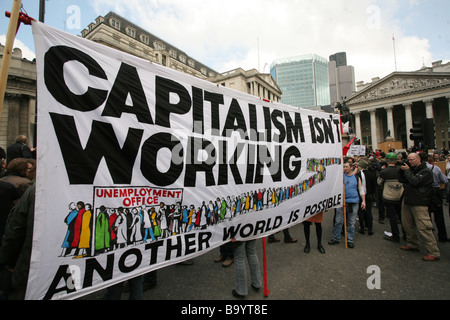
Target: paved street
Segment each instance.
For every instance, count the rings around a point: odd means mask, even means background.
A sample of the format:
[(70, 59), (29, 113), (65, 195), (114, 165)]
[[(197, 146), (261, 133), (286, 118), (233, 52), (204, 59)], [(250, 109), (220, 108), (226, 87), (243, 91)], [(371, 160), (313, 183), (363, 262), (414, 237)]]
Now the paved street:
[[(299, 240), (297, 244), (286, 244), (282, 242), (267, 244), (268, 286), (270, 293), (268, 297), (264, 297), (263, 290), (256, 292), (249, 288), (249, 296), (244, 300), (258, 300), (262, 302), (272, 300), (450, 300), (450, 242), (438, 243), (441, 253), (441, 260), (437, 262), (426, 262), (421, 259), (426, 254), (423, 248), (418, 252), (405, 252), (398, 248), (406, 242), (394, 243), (383, 239), (383, 232), (390, 229), (388, 221), (384, 224), (378, 224), (378, 212), (374, 207), (374, 236), (355, 234), (355, 249), (346, 249), (343, 243), (333, 246), (327, 244), (332, 234), (333, 210), (324, 215), (323, 230), (323, 243), (326, 253), (322, 255), (316, 248), (315, 227), (311, 226), (311, 253), (303, 253), (304, 239), (303, 225), (299, 224), (290, 229), (291, 235)], [(174, 265), (157, 271), (158, 282), (155, 288), (145, 291), (144, 296), (145, 300), (218, 300), (237, 301), (231, 294), (235, 282), (234, 267), (225, 268), (212, 260), (220, 253), (217, 248), (210, 252), (194, 259), (192, 266)], [(367, 268), (371, 266), (377, 266), (381, 272), (380, 281), (380, 289), (368, 289), (367, 279), (375, 274)], [(450, 222), (447, 205), (444, 207), (448, 235), (450, 235)], [(262, 240), (257, 240), (260, 263), (262, 269)], [(85, 297), (82, 299), (101, 299), (103, 291)], [(277, 237), (283, 241), (283, 232), (278, 232)], [(123, 299), (127, 299), (127, 293), (123, 293)]]

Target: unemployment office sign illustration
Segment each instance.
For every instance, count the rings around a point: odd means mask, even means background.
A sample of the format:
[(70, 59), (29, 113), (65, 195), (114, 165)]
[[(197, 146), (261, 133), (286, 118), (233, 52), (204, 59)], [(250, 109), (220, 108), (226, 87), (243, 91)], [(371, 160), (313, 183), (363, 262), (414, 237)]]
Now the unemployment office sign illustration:
[(342, 205), (342, 148), (338, 115), (299, 109), (261, 99), (205, 81), (57, 30), (38, 22), (32, 22), (36, 46), (38, 78), (38, 167), (34, 239), (27, 299), (73, 299), (147, 272), (199, 256), (235, 238), (240, 241), (264, 237), (300, 222), (319, 212)]

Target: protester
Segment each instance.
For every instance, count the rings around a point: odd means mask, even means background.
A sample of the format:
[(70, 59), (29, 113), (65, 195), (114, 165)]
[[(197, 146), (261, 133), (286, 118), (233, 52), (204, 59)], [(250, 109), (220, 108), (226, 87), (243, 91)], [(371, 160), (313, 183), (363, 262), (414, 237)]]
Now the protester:
[[(3, 295), (9, 300), (23, 300), (25, 297), (32, 247), (32, 242), (34, 219), (35, 195), (35, 183), (27, 189), (9, 215), (2, 244), (0, 248), (0, 265), (4, 266), (2, 273), (2, 287)], [(10, 278), (11, 282), (7, 283)]]
[(310, 250), (310, 227), (313, 222), (315, 224), (317, 241), (318, 245), (317, 247), (320, 253), (325, 254), (325, 250), (322, 245), (321, 240), (322, 242), (322, 228), (323, 216), (323, 212), (320, 212), (303, 222), (305, 237), (305, 242), (304, 252), (309, 254)]
[(6, 169), (6, 153), (4, 149), (0, 147), (0, 176), (1, 178), (4, 174)]
[[(365, 200), (365, 195), (362, 186), (361, 179), (352, 173), (354, 169), (352, 168), (351, 163), (347, 161), (344, 164), (344, 187), (346, 211), (347, 237), (347, 244), (348, 248), (354, 248), (354, 237), (355, 225), (361, 196), (361, 208), (365, 209), (366, 205)], [(333, 239), (328, 242), (329, 245), (335, 245), (340, 243), (341, 232), (344, 221), (344, 207), (338, 207), (336, 211), (335, 221), (333, 229)]]
[(224, 267), (228, 267), (233, 263), (234, 259), (234, 245), (230, 242), (220, 246), (220, 256), (216, 257), (213, 261), (217, 263), (219, 262), (223, 262), (222, 265)]
[[(286, 243), (297, 243), (298, 240), (297, 239), (293, 239), (291, 235), (290, 236), (289, 228), (285, 228), (287, 229), (283, 229), (284, 241)], [(275, 243), (280, 241), (279, 239), (275, 237), (275, 234), (272, 234), (268, 236), (268, 243)]]
[[(0, 181), (0, 247), (2, 246), (3, 234), (4, 236), (8, 216), (9, 216), (11, 210), (18, 201), (21, 195), (15, 186), (7, 182)], [(3, 293), (3, 291), (7, 291), (7, 288), (3, 288), (4, 284), (7, 282), (6, 279), (9, 278), (10, 272), (6, 270), (4, 264), (0, 262), (0, 300), (5, 300), (6, 298)], [(3, 276), (7, 277), (4, 280)]]
[(382, 187), (382, 194), (383, 200), (386, 210), (386, 214), (389, 220), (391, 229), (391, 235), (386, 235), (383, 237), (387, 240), (398, 242), (400, 241), (400, 234), (398, 224), (401, 220), (401, 202), (403, 194), (403, 186), (399, 181), (400, 168), (396, 165), (397, 159), (397, 155), (394, 153), (387, 153), (386, 158), (388, 166), (380, 172), (377, 182), (380, 187)]
[(7, 155), (7, 166), (13, 159), (18, 158), (33, 158), (33, 152), (36, 148), (29, 149), (31, 148), (27, 145), (28, 139), (25, 135), (18, 135), (15, 140), (15, 143), (8, 146), (6, 153)]
[(421, 161), (420, 156), (416, 153), (412, 153), (408, 155), (408, 162), (401, 166), (399, 181), (404, 183), (404, 195), (402, 203), (402, 224), (406, 234), (407, 245), (399, 247), (403, 250), (410, 251), (419, 251), (419, 241), (418, 232), (428, 254), (422, 258), (426, 261), (435, 261), (440, 258), (440, 254), (435, 237), (432, 231), (433, 227), (430, 216), (428, 211), (428, 207), (431, 201), (433, 177), (431, 170), (427, 168), (426, 163)]
[[(154, 270), (149, 272), (142, 275), (142, 292), (155, 288), (157, 285), (157, 270)], [(140, 280), (134, 278), (123, 282), (123, 289), (120, 291), (119, 289), (120, 294), (125, 293), (129, 293), (131, 289), (130, 284), (133, 283), (133, 289), (135, 292), (133, 298), (130, 293), (129, 301), (130, 300), (143, 300), (141, 299), (134, 299), (138, 294), (139, 296), (139, 290), (136, 290), (136, 286), (139, 289), (139, 285), (138, 282), (134, 282), (134, 281), (138, 281)], [(105, 300), (116, 300), (120, 299), (120, 297), (116, 299), (111, 299), (112, 295), (110, 294), (105, 296), (104, 297)]]
[[(24, 159), (26, 160), (28, 164), (27, 169), (27, 173), (26, 177), (29, 179), (33, 181), (36, 177), (36, 163), (37, 163), (35, 159), (29, 158)], [(30, 166), (31, 164), (31, 168)]]
[(5, 150), (1, 147), (0, 148), (0, 158), (1, 160), (5, 160), (6, 162), (6, 154)]
[(441, 189), (441, 184), (447, 185), (448, 181), (447, 177), (445, 176), (440, 168), (434, 165), (434, 158), (430, 156), (428, 159), (427, 167), (432, 171), (433, 175), (433, 189), (432, 200), (429, 207), (429, 214), (433, 213), (438, 232), (438, 238), (440, 242), (445, 242), (448, 240), (443, 212), (443, 206), (444, 188)]
[(157, 270), (155, 270), (145, 274), (143, 277), (143, 291), (156, 287), (157, 283)]
[(16, 158), (8, 164), (6, 173), (4, 177), (0, 178), (0, 181), (8, 182), (14, 185), (18, 190), (21, 196), (27, 188), (31, 186), (33, 182), (28, 178), (33, 168), (33, 165), (23, 158)]
[[(376, 193), (376, 205), (378, 213), (378, 223), (383, 224), (385, 220), (386, 216), (385, 203), (384, 205), (382, 191), (383, 191), (382, 187), (377, 184)], [(374, 158), (370, 161), (372, 161), (372, 166), (377, 174), (377, 178), (378, 178), (381, 171), (387, 167), (387, 163), (385, 159), (379, 159), (381, 160), (375, 159)]]
[(247, 275), (245, 260), (245, 256), (249, 265), (251, 278), (251, 287), (255, 290), (259, 290), (262, 285), (262, 279), (261, 275), (259, 262), (258, 257), (256, 251), (256, 240), (250, 240), (243, 242), (234, 242), (236, 246), (234, 250), (234, 259), (236, 282), (236, 289), (232, 289), (232, 295), (237, 298), (243, 298), (248, 294), (247, 279)]
[[(143, 276), (141, 275), (135, 277), (128, 280), (129, 288), (129, 300), (143, 300)], [(123, 290), (124, 282), (119, 283), (114, 285), (107, 288), (105, 293), (104, 300), (121, 300)]]
[(358, 211), (359, 222), (360, 226), (359, 233), (364, 234), (367, 227), (369, 235), (373, 235), (373, 225), (372, 204), (375, 199), (375, 197), (377, 186), (377, 177), (375, 172), (373, 168), (369, 168), (369, 163), (363, 159), (358, 162), (358, 168), (359, 170), (358, 175), (360, 176), (362, 183), (362, 188), (364, 189), (366, 205), (364, 209), (360, 207)]
[(2, 244), (2, 239), (5, 232), (6, 221), (8, 217), (9, 213), (14, 206), (19, 200), (21, 195), (15, 186), (8, 182), (0, 181), (0, 239), (0, 247)]
[[(450, 179), (450, 156), (448, 153), (446, 156), (446, 175), (447, 179)], [(450, 183), (447, 183), (445, 191), (446, 201), (447, 204), (449, 204), (450, 200)], [(450, 206), (449, 208), (449, 213), (450, 211)]]

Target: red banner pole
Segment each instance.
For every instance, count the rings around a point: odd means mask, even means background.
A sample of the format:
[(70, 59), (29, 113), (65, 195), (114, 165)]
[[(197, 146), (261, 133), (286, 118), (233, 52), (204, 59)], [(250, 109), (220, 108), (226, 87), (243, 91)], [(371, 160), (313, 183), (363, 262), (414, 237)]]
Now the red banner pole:
[(267, 286), (267, 265), (266, 256), (267, 258), (266, 251), (266, 237), (262, 238), (263, 244), (263, 272), (264, 290), (264, 296), (267, 298), (270, 292), (270, 291)]

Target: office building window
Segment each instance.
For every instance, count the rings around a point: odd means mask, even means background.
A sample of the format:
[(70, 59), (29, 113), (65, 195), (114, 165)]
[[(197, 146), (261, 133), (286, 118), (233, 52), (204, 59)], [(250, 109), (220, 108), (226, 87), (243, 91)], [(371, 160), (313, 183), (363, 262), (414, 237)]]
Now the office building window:
[(141, 34), (140, 37), (141, 42), (145, 43), (145, 44), (149, 45), (150, 40), (148, 36)]
[(128, 27), (125, 28), (125, 29), (128, 36), (135, 38), (136, 32), (136, 30), (132, 28)]
[(110, 19), (110, 25), (114, 28), (120, 30), (120, 21), (119, 21), (115, 19)]

